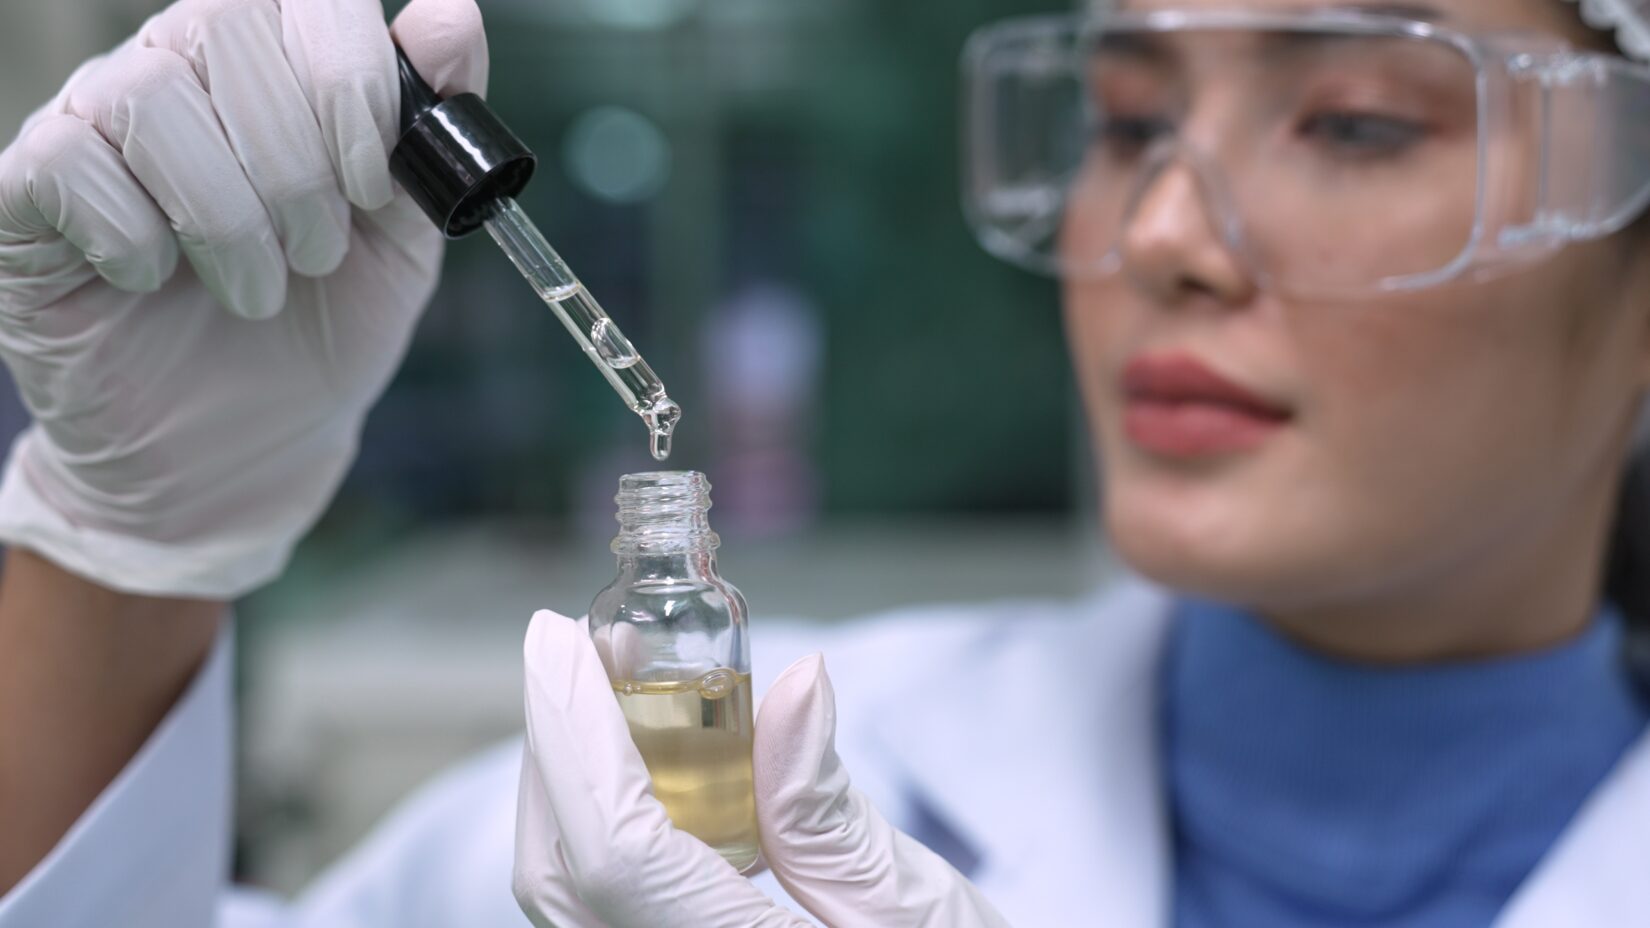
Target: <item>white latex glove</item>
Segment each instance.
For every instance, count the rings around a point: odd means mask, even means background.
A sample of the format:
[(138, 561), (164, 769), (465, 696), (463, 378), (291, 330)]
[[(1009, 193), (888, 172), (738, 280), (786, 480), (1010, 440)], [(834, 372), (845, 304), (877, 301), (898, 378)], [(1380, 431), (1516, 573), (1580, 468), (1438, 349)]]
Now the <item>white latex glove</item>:
[[(379, 0), (178, 0), (114, 51), (84, 64), (0, 156), (0, 351), (36, 421), (14, 447), (0, 489), (0, 541), (32, 547), (70, 570), (128, 592), (223, 598), (237, 595), (277, 575), (295, 541), (318, 516), (352, 461), (363, 416), (397, 366), (436, 280), (443, 239), (388, 173), (400, 106), (396, 64)], [(439, 92), (483, 91), (487, 73), (486, 45), (474, 0), (412, 0), (392, 30), (416, 66)]]
[[(525, 644), (527, 739), (518, 805), (514, 893), (531, 921), (541, 928), (744, 928), (814, 924), (765, 897), (706, 844), (673, 828), (652, 789), (586, 625), (542, 610), (534, 615)], [(763, 855), (782, 886), (827, 927), (1005, 928), (1007, 923), (972, 885), (940, 857), (888, 824), (853, 787), (834, 749), (835, 702), (822, 659), (814, 654), (791, 665), (768, 690), (756, 718), (754, 745), (756, 809)]]

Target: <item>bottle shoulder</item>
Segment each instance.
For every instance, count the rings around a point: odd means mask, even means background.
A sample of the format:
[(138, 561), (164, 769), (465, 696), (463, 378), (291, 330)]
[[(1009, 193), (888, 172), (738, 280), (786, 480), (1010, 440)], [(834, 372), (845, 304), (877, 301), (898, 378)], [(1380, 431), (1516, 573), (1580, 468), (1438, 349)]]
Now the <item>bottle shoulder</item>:
[(745, 624), (748, 611), (744, 596), (734, 585), (717, 576), (677, 577), (628, 577), (622, 574), (595, 596), (588, 616), (592, 629), (616, 622), (639, 624), (672, 624), (701, 627), (719, 627)]

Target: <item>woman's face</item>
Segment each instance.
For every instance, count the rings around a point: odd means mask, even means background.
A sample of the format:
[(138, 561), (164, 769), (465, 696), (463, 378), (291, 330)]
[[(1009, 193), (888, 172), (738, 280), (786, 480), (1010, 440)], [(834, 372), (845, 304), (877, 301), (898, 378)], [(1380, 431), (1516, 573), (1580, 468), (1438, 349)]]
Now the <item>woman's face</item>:
[[(1072, 355), (1101, 462), (1107, 532), (1118, 553), (1144, 575), (1178, 589), (1281, 614), (1393, 603), (1496, 559), (1508, 546), (1561, 537), (1574, 518), (1603, 519), (1650, 363), (1650, 256), (1634, 232), (1578, 247), (1498, 278), (1343, 303), (1292, 300), (1260, 289), (1212, 229), (1199, 187), (1172, 168), (1151, 186), (1123, 234), (1124, 272), (1065, 284), (1065, 318)], [(1238, 424), (1185, 431), (1185, 408), (1176, 426), (1137, 400), (1155, 362), (1192, 358), (1279, 408), (1271, 425)], [(1447, 23), (1466, 32), (1535, 30), (1585, 45), (1599, 42), (1559, 0), (1428, 0)], [(1126, 9), (1231, 8), (1232, 0), (1133, 0)], [(1319, 0), (1249, 0), (1248, 9), (1299, 10), (1331, 6)], [(1068, 221), (1079, 236), (1084, 218), (1075, 204)]]

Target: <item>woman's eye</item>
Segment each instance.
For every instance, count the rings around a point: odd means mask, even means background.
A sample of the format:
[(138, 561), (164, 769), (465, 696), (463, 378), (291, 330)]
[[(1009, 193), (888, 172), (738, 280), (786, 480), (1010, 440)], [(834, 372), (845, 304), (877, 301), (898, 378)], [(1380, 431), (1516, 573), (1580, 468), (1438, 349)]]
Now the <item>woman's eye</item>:
[(1308, 139), (1328, 147), (1336, 153), (1361, 157), (1374, 157), (1400, 154), (1422, 140), (1426, 134), (1426, 127), (1409, 119), (1376, 114), (1345, 112), (1325, 112), (1310, 116), (1301, 124), (1300, 133)]
[(1160, 139), (1173, 133), (1174, 127), (1168, 119), (1158, 116), (1133, 116), (1113, 115), (1100, 120), (1095, 131), (1095, 138), (1110, 151), (1119, 156), (1140, 154)]

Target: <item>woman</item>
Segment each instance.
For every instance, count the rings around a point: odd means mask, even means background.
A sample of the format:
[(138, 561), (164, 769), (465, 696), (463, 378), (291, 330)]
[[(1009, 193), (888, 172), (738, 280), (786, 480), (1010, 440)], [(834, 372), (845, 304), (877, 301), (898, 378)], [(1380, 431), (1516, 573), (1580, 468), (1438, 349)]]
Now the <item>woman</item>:
[[(665, 821), (580, 626), (544, 612), (527, 638), (527, 756), (508, 745), (428, 793), (288, 913), (223, 902), (225, 924), (488, 924), (509, 917), (502, 881), (514, 823), (515, 896), (535, 925), (803, 925), (802, 908), (831, 925), (1633, 925), (1650, 923), (1650, 712), (1622, 655), (1644, 604), (1622, 477), (1650, 369), (1650, 268), (1638, 219), (1650, 184), (1650, 77), (1557, 0), (1456, 0), (1355, 10), (1317, 0), (1133, 3), (1078, 26), (1008, 25), (971, 46), (970, 213), (994, 252), (1062, 275), (1071, 348), (1102, 467), (1107, 537), (1143, 579), (1092, 603), (933, 610), (837, 631), (823, 646), (845, 688), (839, 705), (819, 659), (800, 659), (767, 687), (755, 738), (758, 815), (769, 872), (748, 881)], [(187, 404), (204, 356), (229, 354), (249, 382), (275, 369), (212, 298), (248, 316), (278, 312), (303, 347), (308, 325), (353, 326), (317, 306), (360, 298), (367, 323), (403, 333), (424, 284), (414, 276), (392, 308), (351, 284), (423, 264), (426, 235), (401, 221), (364, 128), (387, 115), (381, 99), (354, 120), (318, 74), (305, 34), (362, 37), (362, 59), (383, 57), (356, 5), (181, 4), (158, 44), (211, 63), (225, 9), (284, 18), (293, 104), (320, 115), (308, 164), (338, 180), (306, 202), (269, 194), (255, 147), (235, 132), (235, 79), (209, 85), (248, 182), (227, 186), (271, 207), (253, 236), (194, 234), (191, 188), (152, 147), (92, 145), (142, 132), (150, 87), (175, 87), (179, 124), (202, 98), (188, 86), (77, 75), (54, 126), (0, 166), (8, 265), (5, 352), (42, 423), (16, 450), (0, 499), (0, 530), (16, 545), (0, 596), (7, 743), (51, 748), (67, 720), (125, 735), (64, 756), (50, 775), (1, 758), (5, 778), (51, 800), (5, 840), (7, 883), (35, 867), (0, 905), (0, 924), (94, 924), (115, 906), (130, 924), (203, 923), (216, 904), (212, 809), (176, 797), (222, 786), (185, 747), (209, 743), (227, 681), (214, 606), (155, 596), (228, 597), (265, 577), (321, 504), (399, 341), (325, 339), (350, 416), (318, 422), (305, 396), (250, 389), (227, 400), (262, 404), (260, 426), (293, 446), (282, 466), (218, 468), (194, 455), (234, 429)], [(119, 679), (123, 712), (89, 699), (55, 709), (55, 728), (16, 707), (62, 690), (17, 665), (18, 639), (67, 668), (122, 674), (112, 643), (147, 614), (146, 636), (170, 622), (149, 679)], [(403, 44), (444, 88), (478, 85), (474, 46), (424, 44), (438, 1), (403, 13)], [(166, 279), (171, 238), (111, 233), (165, 220), (194, 266), (152, 298), (129, 295)], [(1650, 50), (1650, 19), (1599, 2), (1589, 21), (1619, 27), (1623, 49)], [(178, 386), (161, 416), (110, 388), (140, 375)], [(163, 325), (198, 334), (182, 360), (137, 370)], [(121, 215), (64, 178), (72, 167), (135, 195)], [(757, 672), (818, 643), (766, 634)], [(157, 805), (169, 813), (142, 856), (121, 845)], [(259, 532), (241, 511), (279, 499), (294, 517)], [(306, 32), (321, 9), (359, 13), (355, 29)], [(201, 863), (186, 879), (149, 861), (183, 854)], [(118, 325), (128, 352), (81, 350)], [(1603, 586), (1612, 523), (1623, 526), (1610, 588)]]

